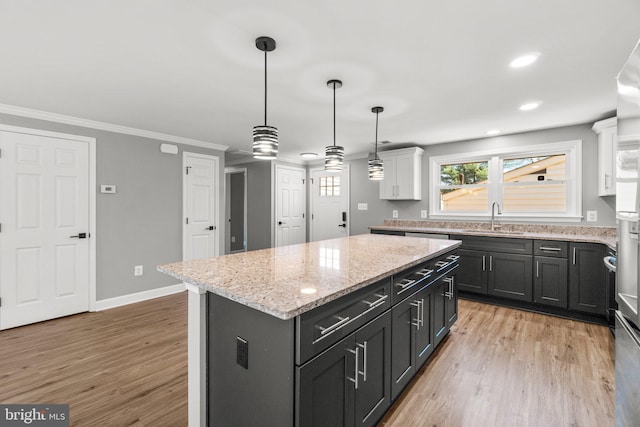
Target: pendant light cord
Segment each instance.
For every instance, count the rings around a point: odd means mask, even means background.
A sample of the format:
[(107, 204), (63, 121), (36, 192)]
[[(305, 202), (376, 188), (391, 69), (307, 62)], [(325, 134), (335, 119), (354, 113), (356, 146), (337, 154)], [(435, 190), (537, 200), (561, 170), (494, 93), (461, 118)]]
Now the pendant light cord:
[(265, 63), (264, 72), (265, 86), (264, 93), (265, 91), (264, 103), (264, 107), (265, 111), (264, 112), (264, 116), (265, 126), (267, 126), (267, 45), (266, 40), (264, 43), (263, 41), (265, 59), (264, 57), (264, 61)]
[(378, 135), (378, 120), (379, 112), (376, 112), (376, 121), (375, 140), (375, 158), (377, 161), (378, 157), (377, 153)]
[(336, 144), (336, 100), (335, 93), (336, 87), (336, 83), (334, 80), (333, 85), (333, 139), (334, 143), (333, 145), (335, 148)]

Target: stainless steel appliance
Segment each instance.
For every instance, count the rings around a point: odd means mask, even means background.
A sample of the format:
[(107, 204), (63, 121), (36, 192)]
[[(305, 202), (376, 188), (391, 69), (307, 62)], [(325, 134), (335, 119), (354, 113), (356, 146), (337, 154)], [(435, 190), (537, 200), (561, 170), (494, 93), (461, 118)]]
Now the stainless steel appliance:
[(639, 194), (640, 101), (640, 44), (636, 47), (620, 72), (617, 83), (618, 91), (616, 159), (616, 212), (618, 224), (617, 272), (616, 277), (616, 299), (619, 309), (615, 314), (615, 330), (616, 416), (616, 427), (637, 426), (640, 421), (640, 332), (637, 327), (640, 323), (640, 311), (638, 305), (639, 281), (638, 269), (640, 265), (638, 257), (638, 217), (640, 199)]

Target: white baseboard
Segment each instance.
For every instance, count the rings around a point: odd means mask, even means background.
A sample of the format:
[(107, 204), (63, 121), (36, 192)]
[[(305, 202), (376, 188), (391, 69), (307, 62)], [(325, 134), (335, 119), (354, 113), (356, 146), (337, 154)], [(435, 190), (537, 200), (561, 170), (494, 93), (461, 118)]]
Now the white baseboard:
[(179, 284), (172, 285), (161, 288), (154, 289), (107, 299), (98, 301), (96, 301), (96, 311), (101, 311), (126, 305), (160, 297), (166, 296), (177, 293), (182, 292), (186, 290), (184, 282)]

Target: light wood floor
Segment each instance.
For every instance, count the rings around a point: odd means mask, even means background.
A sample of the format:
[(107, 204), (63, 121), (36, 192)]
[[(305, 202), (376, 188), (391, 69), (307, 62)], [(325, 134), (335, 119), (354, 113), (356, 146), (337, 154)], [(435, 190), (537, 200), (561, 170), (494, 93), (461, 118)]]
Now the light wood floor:
[[(613, 425), (613, 342), (607, 328), (578, 322), (467, 301), (460, 301), (460, 318), (441, 347), (416, 377), (379, 425), (388, 427), (429, 426), (563, 426), (603, 427)], [(71, 407), (71, 423), (75, 426), (183, 426), (187, 424), (186, 294), (183, 293), (97, 313), (88, 313), (0, 332), (0, 403), (69, 403)]]

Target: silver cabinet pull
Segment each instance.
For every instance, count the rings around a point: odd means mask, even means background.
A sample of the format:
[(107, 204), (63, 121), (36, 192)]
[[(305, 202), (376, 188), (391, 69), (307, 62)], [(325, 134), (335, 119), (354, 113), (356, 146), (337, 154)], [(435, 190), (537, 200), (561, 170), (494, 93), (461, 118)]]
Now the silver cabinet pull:
[(403, 290), (410, 286), (416, 282), (415, 280), (405, 278), (399, 282), (395, 284), (395, 286), (399, 287)]
[(420, 275), (424, 277), (431, 275), (434, 272), (432, 271), (434, 270), (425, 268), (421, 270), (416, 272), (416, 274)]
[(421, 310), (420, 318), (420, 322), (421, 326), (424, 326), (424, 298), (420, 300), (421, 305), (420, 312)]
[(563, 250), (561, 248), (553, 247), (548, 247), (542, 246), (538, 249), (545, 251), (548, 251), (559, 252)]
[(541, 277), (539, 275), (539, 261), (536, 261), (536, 276), (537, 278)]
[(451, 261), (456, 261), (458, 260), (460, 256), (458, 255), (452, 254), (454, 255), (449, 255), (446, 259), (450, 260)]
[(323, 335), (333, 332), (343, 326), (348, 322), (349, 322), (350, 318), (349, 316), (345, 317), (342, 317), (336, 316), (339, 320), (339, 321), (330, 326), (326, 328), (319, 326), (318, 327), (320, 330), (320, 334)]
[(357, 390), (359, 385), (358, 381), (359, 367), (359, 350), (360, 348), (357, 344), (354, 350), (348, 349), (349, 352), (355, 355), (355, 363), (354, 378), (347, 377), (348, 380), (352, 381), (355, 385), (355, 389)]
[(486, 271), (486, 257), (484, 254), (482, 257), (482, 271)]
[(363, 381), (367, 382), (367, 342), (366, 340), (361, 344), (357, 344), (358, 347), (363, 348), (363, 370), (357, 372), (363, 376)]
[(443, 269), (447, 266), (449, 265), (449, 263), (445, 261), (437, 261), (435, 265), (438, 271), (442, 270)]
[(383, 304), (388, 297), (388, 295), (384, 295), (376, 294), (374, 295), (379, 298), (375, 302), (371, 302), (364, 300), (363, 303), (365, 303), (369, 305), (369, 309), (375, 308)]
[(573, 252), (573, 264), (576, 265), (576, 248), (574, 245)]
[(448, 298), (448, 299), (452, 299), (453, 297), (453, 281), (454, 281), (453, 277), (447, 277), (442, 280), (448, 284), (448, 289), (445, 293), (444, 291), (444, 296)]
[(414, 326), (416, 326), (417, 330), (421, 330), (420, 329), (422, 323), (421, 318), (421, 312), (420, 310), (421, 306), (421, 302), (420, 300), (416, 300), (410, 304), (412, 306), (417, 308), (416, 312), (417, 314), (417, 319), (416, 319), (410, 323)]
[(492, 272), (492, 257), (490, 254), (489, 259), (489, 271)]

